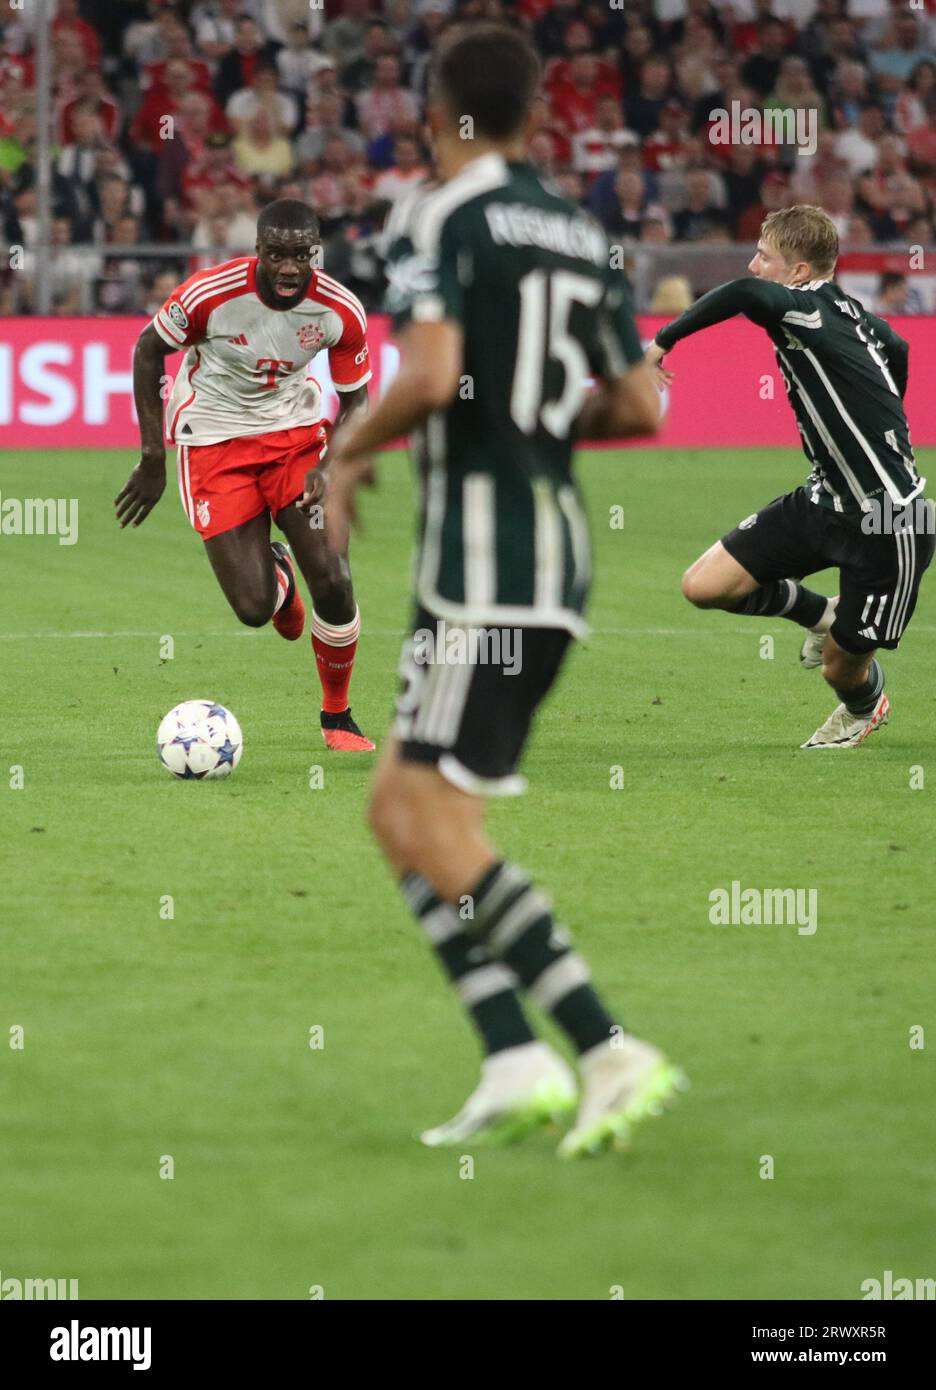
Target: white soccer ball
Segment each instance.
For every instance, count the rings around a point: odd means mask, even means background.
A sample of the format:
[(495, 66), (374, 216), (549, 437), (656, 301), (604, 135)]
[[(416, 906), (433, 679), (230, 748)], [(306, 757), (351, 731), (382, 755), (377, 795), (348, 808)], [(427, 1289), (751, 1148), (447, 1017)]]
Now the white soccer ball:
[(159, 726), (156, 739), (160, 760), (169, 772), (180, 779), (222, 778), (228, 776), (240, 761), (243, 748), (243, 737), (238, 720), (227, 710), (212, 700), (189, 700), (178, 705), (165, 715)]

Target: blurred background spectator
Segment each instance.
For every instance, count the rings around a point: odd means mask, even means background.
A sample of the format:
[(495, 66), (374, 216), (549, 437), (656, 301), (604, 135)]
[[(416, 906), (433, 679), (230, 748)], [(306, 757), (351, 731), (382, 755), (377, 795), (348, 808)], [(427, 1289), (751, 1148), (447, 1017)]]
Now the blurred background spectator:
[[(833, 216), (843, 241), (858, 252), (892, 254), (932, 242), (936, 181), (936, 3), (866, 0), (626, 0), (619, 6), (568, 0), (330, 0), (327, 6), (294, 0), (56, 0), (51, 30), (53, 123), (51, 276), (56, 313), (76, 303), (98, 312), (143, 312), (162, 293), (171, 275), (252, 249), (258, 208), (284, 191), (314, 202), (322, 219), (326, 266), (375, 308), (383, 286), (378, 243), (387, 211), (402, 193), (432, 173), (426, 116), (428, 61), (450, 23), (498, 17), (529, 31), (543, 58), (543, 80), (529, 132), (528, 158), (569, 197), (584, 202), (638, 267), (652, 251), (660, 291), (705, 289), (707, 276), (740, 272), (766, 212), (800, 201), (816, 201)], [(7, 246), (31, 244), (36, 236), (36, 114), (33, 22), (28, 11), (6, 6), (0, 15), (0, 235)], [(716, 113), (733, 105), (756, 115), (799, 113), (814, 142), (809, 149), (776, 140), (767, 125), (725, 146), (711, 140)], [(931, 307), (889, 261), (877, 290), (881, 304), (903, 313)], [(2, 303), (30, 309), (34, 297), (5, 278)], [(70, 248), (94, 246), (87, 258)]]

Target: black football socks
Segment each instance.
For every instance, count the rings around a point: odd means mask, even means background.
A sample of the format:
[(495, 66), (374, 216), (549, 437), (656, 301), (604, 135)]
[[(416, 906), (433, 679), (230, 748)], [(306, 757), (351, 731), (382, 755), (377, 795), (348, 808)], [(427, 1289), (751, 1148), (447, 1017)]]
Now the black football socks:
[(836, 687), (836, 693), (849, 712), (859, 718), (865, 718), (872, 713), (884, 689), (885, 679), (884, 670), (875, 658), (871, 664), (866, 681), (859, 687), (844, 690)]
[(591, 986), (585, 961), (573, 950), (567, 930), (555, 922), (549, 900), (533, 884), (520, 867), (502, 860), (483, 875), (468, 900), (474, 917), (465, 924), (485, 946), (488, 956), (502, 962), (516, 976), (531, 1001), (551, 1015), (580, 1053), (611, 1039), (616, 1025)]
[(494, 959), (471, 929), (472, 922), (461, 917), (457, 908), (440, 900), (426, 879), (410, 872), (401, 879), (401, 891), (410, 908), (419, 920), (431, 945), (477, 1030), (487, 1055), (535, 1041), (535, 1035), (526, 1019), (516, 992), (517, 979), (506, 965)]
[(744, 615), (772, 617), (781, 616), (807, 628), (814, 628), (823, 617), (828, 600), (826, 596), (810, 591), (794, 580), (785, 579), (762, 584), (730, 610)]

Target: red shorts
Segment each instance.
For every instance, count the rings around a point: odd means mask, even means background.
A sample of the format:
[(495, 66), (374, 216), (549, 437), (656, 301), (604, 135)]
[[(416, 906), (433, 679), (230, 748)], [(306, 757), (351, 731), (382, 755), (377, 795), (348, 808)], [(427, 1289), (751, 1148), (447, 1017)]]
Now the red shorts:
[(327, 441), (327, 421), (208, 445), (178, 445), (179, 490), (186, 515), (202, 539), (208, 539), (243, 524), (267, 510), (274, 516), (302, 495), (306, 473), (318, 465)]

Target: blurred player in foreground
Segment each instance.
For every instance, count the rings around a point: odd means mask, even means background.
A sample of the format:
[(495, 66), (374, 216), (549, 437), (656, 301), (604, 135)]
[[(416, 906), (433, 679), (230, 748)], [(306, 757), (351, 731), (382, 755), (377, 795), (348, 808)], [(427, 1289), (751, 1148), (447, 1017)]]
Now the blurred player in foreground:
[[(168, 436), (177, 446), (180, 495), (187, 517), (202, 538), (219, 584), (240, 621), (252, 627), (271, 622), (287, 641), (301, 638), (306, 614), (287, 545), (270, 541), (270, 517), (287, 538), (313, 599), (311, 638), (323, 692), (320, 722), (325, 745), (336, 751), (372, 751), (375, 745), (361, 733), (351, 714), (348, 693), (360, 628), (348, 561), (347, 537), (326, 538), (323, 510), (329, 421), (322, 419), (322, 391), (305, 370), (320, 351), (327, 350), (332, 378), (340, 403), (336, 424), (366, 409), (369, 369), (365, 313), (357, 297), (312, 264), (320, 243), (318, 218), (307, 204), (285, 199), (268, 204), (258, 219), (257, 254), (198, 271), (177, 288), (141, 334), (134, 354), (134, 392), (141, 433), (141, 459), (115, 502), (120, 526), (141, 524), (163, 493), (166, 477), (162, 385), (167, 355), (187, 350), (165, 412)], [(304, 493), (314, 499), (314, 512), (304, 516), (295, 505)]]
[[(484, 833), (485, 797), (523, 790), (517, 767), (537, 707), (553, 686), (573, 636), (581, 634), (590, 576), (589, 532), (570, 464), (575, 439), (649, 434), (659, 428), (659, 403), (632, 316), (626, 281), (609, 267), (609, 246), (599, 226), (578, 207), (543, 185), (525, 158), (525, 130), (539, 75), (535, 54), (520, 34), (499, 25), (477, 24), (446, 39), (436, 60), (430, 108), (441, 186), (406, 194), (388, 223), (390, 307), (400, 328), (401, 370), (374, 413), (335, 441), (326, 523), (340, 534), (356, 517), (356, 491), (373, 480), (372, 452), (412, 431), (422, 477), (423, 515), (418, 554), (413, 633), (404, 646), (394, 736), (383, 753), (370, 804), (371, 823), (407, 899), (476, 1027), (486, 1053), (480, 1084), (454, 1119), (421, 1135), (427, 1146), (461, 1144), (470, 1138), (513, 1138), (575, 1111), (579, 1080), (563, 1058), (535, 1035), (521, 1005), (520, 993), (554, 1018), (577, 1052), (583, 1092), (576, 1121), (559, 1148), (564, 1157), (595, 1152), (613, 1142), (626, 1143), (632, 1126), (670, 1101), (683, 1078), (657, 1048), (624, 1032), (591, 986), (588, 969), (545, 897), (519, 866), (503, 859)], [(601, 383), (586, 400), (586, 379), (591, 369)]]
[[(713, 289), (657, 334), (647, 356), (662, 388), (674, 379), (661, 360), (682, 338), (740, 313), (765, 329), (770, 336), (812, 473), (805, 484), (744, 519), (686, 571), (682, 591), (693, 605), (762, 617), (783, 616), (809, 630), (799, 654), (804, 668), (819, 667), (841, 703), (801, 748), (854, 748), (888, 721), (890, 708), (876, 648), (896, 649), (915, 609), (920, 582), (934, 555), (933, 507), (922, 495), (926, 482), (916, 470), (903, 403), (908, 377), (908, 344), (885, 321), (873, 316), (834, 282), (839, 240), (833, 221), (818, 208), (802, 205), (768, 214), (747, 278)], [(800, 579), (830, 566), (840, 569), (840, 594), (831, 600), (802, 586)]]

